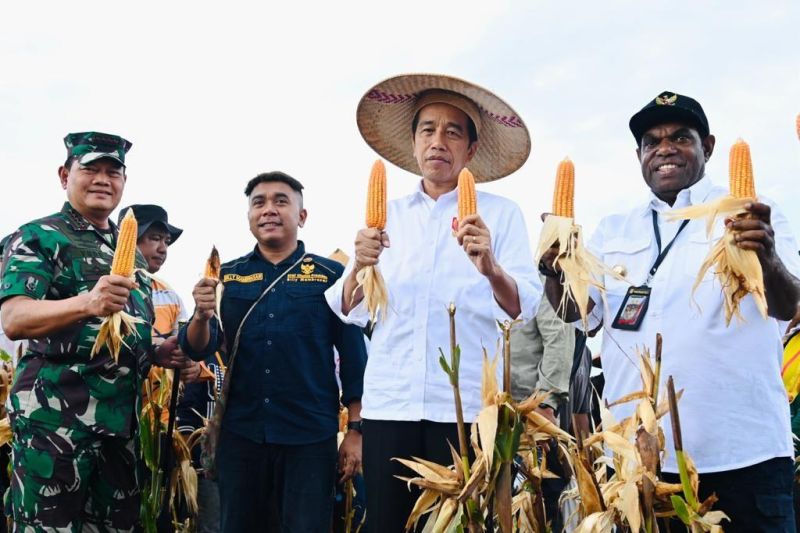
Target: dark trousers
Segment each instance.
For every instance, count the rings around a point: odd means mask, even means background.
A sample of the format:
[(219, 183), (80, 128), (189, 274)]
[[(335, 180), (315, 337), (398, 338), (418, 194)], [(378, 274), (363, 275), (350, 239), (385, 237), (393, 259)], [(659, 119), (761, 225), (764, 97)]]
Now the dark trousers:
[[(413, 422), (365, 420), (363, 424), (363, 467), (367, 498), (366, 533), (402, 533), (407, 520), (420, 491), (413, 487), (410, 492), (405, 482), (393, 476), (416, 477), (415, 473), (398, 462), (390, 460), (395, 457), (409, 459), (413, 456), (418, 457), (444, 465), (450, 465), (453, 461), (448, 445), (448, 440), (458, 451), (458, 436), (456, 423), (439, 423), (427, 421)], [(424, 525), (427, 514), (419, 524)]]
[[(722, 526), (726, 533), (795, 533), (792, 491), (793, 481), (793, 461), (788, 458), (777, 458), (740, 469), (718, 473), (700, 474), (699, 492), (701, 501), (715, 492), (719, 500), (711, 509), (724, 511), (730, 518), (731, 522), (723, 521)], [(672, 520), (669, 525), (672, 532), (683, 532), (686, 528), (678, 521)], [(679, 483), (679, 475), (666, 473), (662, 475), (666, 482)]]
[(315, 444), (297, 445), (260, 444), (222, 429), (216, 460), (221, 513), (221, 531), (228, 533), (251, 533), (273, 530), (270, 524), (277, 524), (281, 533), (328, 533), (331, 526), (334, 489), (338, 454), (335, 436)]

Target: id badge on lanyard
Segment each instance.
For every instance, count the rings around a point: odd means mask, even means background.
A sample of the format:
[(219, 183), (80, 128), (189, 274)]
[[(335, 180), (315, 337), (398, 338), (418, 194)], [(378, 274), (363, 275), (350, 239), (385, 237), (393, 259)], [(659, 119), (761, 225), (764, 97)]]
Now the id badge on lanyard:
[(619, 308), (612, 324), (612, 328), (623, 330), (639, 330), (647, 311), (652, 290), (650, 285), (656, 272), (679, 235), (689, 222), (688, 220), (683, 220), (678, 230), (673, 238), (662, 251), (661, 246), (661, 240), (657, 220), (657, 213), (653, 209), (652, 214), (653, 226), (659, 253), (649, 272), (647, 280), (643, 285), (629, 288)]

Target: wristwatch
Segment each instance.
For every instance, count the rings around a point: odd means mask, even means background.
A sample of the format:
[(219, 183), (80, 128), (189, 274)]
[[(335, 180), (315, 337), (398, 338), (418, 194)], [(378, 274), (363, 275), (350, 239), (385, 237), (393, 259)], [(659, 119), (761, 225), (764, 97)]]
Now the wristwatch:
[(356, 421), (351, 421), (347, 423), (347, 427), (348, 431), (352, 430), (358, 432), (359, 434), (363, 434), (362, 427), (363, 423), (363, 420), (360, 420)]

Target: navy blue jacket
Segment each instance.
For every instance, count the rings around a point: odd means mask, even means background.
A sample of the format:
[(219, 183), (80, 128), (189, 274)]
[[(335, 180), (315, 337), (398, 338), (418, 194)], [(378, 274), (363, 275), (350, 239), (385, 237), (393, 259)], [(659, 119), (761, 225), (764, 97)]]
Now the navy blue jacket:
[(188, 356), (196, 360), (206, 359), (224, 343), (227, 354), (231, 353), (236, 332), (246, 312), (276, 277), (305, 255), (303, 261), (289, 272), (259, 303), (244, 323), (234, 364), (230, 391), (222, 428), (259, 443), (299, 445), (319, 442), (335, 435), (338, 430), (339, 389), (335, 373), (334, 346), (340, 355), (341, 400), (344, 405), (361, 398), (366, 355), (363, 333), (358, 327), (343, 324), (327, 305), (323, 294), (342, 274), (344, 269), (338, 262), (305, 252), (303, 243), (299, 241), (297, 250), (280, 264), (272, 265), (257, 250), (221, 266), (221, 280), (224, 285), (221, 307), (224, 336), (216, 320), (211, 321), (211, 340), (203, 351), (191, 350), (186, 341), (186, 327), (180, 331), (180, 345)]

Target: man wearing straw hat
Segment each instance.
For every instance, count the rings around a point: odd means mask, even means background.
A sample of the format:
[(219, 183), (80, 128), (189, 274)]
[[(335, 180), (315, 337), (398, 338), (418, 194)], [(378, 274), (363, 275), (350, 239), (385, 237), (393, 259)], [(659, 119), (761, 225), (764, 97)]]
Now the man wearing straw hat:
[(458, 442), (453, 394), (448, 378), (439, 365), (439, 348), (449, 346), (448, 303), (456, 303), (457, 339), (462, 351), (460, 378), (465, 422), (473, 422), (480, 408), (482, 345), (493, 355), (499, 335), (496, 320), (530, 320), (538, 306), (542, 289), (533, 265), (523, 214), (512, 201), (479, 190), (477, 198), (478, 213), (456, 223), (458, 174), (467, 166), (479, 182), (488, 182), (507, 176), (521, 167), (530, 153), (530, 138), (524, 123), (510, 106), (487, 90), (456, 78), (426, 74), (398, 76), (379, 83), (365, 94), (358, 105), (357, 120), (361, 135), (376, 152), (403, 169), (422, 176), (409, 195), (388, 203), (386, 230), (363, 229), (356, 235), (354, 259), (344, 275), (326, 294), (330, 306), (344, 320), (364, 327), (370, 319), (355, 274), (365, 266), (378, 265), (389, 291), (388, 312), (375, 324), (369, 350), (363, 399), (363, 459), (367, 498), (367, 530), (373, 532), (402, 531), (417, 495), (393, 476), (410, 474), (391, 458), (417, 456), (443, 464), (453, 461), (447, 444)]
[[(605, 276), (607, 306), (599, 304), (601, 296), (593, 290), (589, 328), (604, 324), (602, 358), (605, 380), (604, 395), (611, 401), (642, 388), (638, 366), (632, 363), (638, 346), (654, 346), (657, 332), (664, 335), (660, 390), (665, 390), (665, 380), (672, 375), (676, 388), (685, 390), (678, 407), (683, 449), (691, 456), (699, 472), (701, 500), (715, 492), (720, 501), (713, 507), (727, 513), (731, 520), (722, 524), (726, 532), (794, 531), (792, 504), (793, 453), (786, 393), (780, 378), (781, 336), (778, 320), (788, 320), (794, 315), (799, 297), (797, 246), (786, 218), (772, 201), (762, 198), (745, 206), (751, 217), (716, 221), (710, 238), (703, 219), (670, 222), (664, 214), (670, 209), (696, 206), (727, 195), (730, 189), (714, 184), (704, 171), (716, 145), (706, 115), (698, 101), (678, 93), (662, 92), (635, 114), (628, 123), (635, 139), (642, 175), (649, 190), (643, 203), (627, 213), (615, 214), (603, 218), (588, 245), (602, 261), (625, 275), (637, 288)], [(763, 319), (751, 294), (740, 300), (741, 317), (726, 325), (722, 286), (710, 271), (696, 284), (697, 274), (712, 245), (722, 236), (727, 224), (739, 249), (755, 251), (762, 267), (769, 317)], [(542, 270), (549, 275), (545, 286), (549, 301), (558, 303), (563, 289), (551, 262), (556, 252), (552, 249), (543, 258)], [(663, 424), (668, 449), (663, 467), (665, 481), (678, 482), (671, 423)], [(630, 415), (633, 403), (613, 407), (613, 413), (618, 420)], [(571, 309), (566, 318), (578, 319)]]

